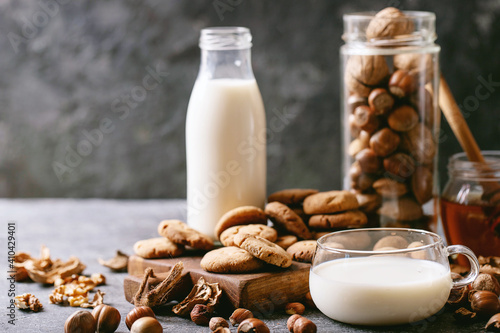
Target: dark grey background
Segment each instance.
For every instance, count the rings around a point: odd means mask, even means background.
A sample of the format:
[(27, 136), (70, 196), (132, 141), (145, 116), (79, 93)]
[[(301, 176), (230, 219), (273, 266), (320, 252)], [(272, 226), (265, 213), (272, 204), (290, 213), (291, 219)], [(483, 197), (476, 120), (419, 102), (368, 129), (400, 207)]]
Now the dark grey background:
[[(0, 197), (74, 197), (169, 198), (185, 196), (185, 161), (184, 130), (186, 107), (199, 65), (198, 37), (200, 28), (217, 25), (236, 25), (249, 27), (254, 35), (253, 66), (266, 106), (268, 119), (286, 111), (295, 115), (285, 129), (272, 135), (268, 142), (268, 191), (288, 187), (314, 187), (325, 190), (340, 187), (340, 136), (338, 52), (341, 44), (342, 14), (355, 11), (376, 10), (391, 5), (407, 10), (428, 10), (436, 13), (438, 42), (442, 47), (441, 59), (442, 69), (459, 103), (474, 95), (480, 76), (500, 82), (500, 1), (417, 1), (291, 1), (287, 0), (131, 1), (12, 0), (1, 2), (0, 43)], [(499, 149), (500, 119), (500, 96), (496, 90), (469, 113), (467, 119), (482, 149)], [(143, 78), (153, 69), (168, 73), (157, 87), (125, 108), (127, 97), (140, 91)], [(448, 157), (461, 149), (444, 121), (439, 163), (442, 178), (446, 178), (445, 165)], [(104, 120), (108, 133), (90, 147), (82, 144), (86, 131), (94, 134)], [(77, 149), (80, 143), (88, 155), (67, 164), (68, 151)], [(214, 7), (225, 5), (226, 11), (221, 15)]]

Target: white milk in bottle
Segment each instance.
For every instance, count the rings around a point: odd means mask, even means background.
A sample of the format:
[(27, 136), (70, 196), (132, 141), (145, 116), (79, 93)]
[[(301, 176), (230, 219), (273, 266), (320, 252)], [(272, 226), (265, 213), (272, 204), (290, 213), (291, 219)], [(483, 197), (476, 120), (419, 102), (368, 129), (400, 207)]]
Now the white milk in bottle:
[(251, 205), (263, 208), (266, 195), (266, 133), (265, 112), (261, 96), (252, 71), (250, 58), (251, 36), (248, 29), (236, 27), (202, 29), (200, 41), (202, 56), (200, 70), (189, 101), (186, 124), (187, 192), (188, 225), (210, 236), (215, 238), (214, 228), (221, 216), (228, 211), (239, 206)]

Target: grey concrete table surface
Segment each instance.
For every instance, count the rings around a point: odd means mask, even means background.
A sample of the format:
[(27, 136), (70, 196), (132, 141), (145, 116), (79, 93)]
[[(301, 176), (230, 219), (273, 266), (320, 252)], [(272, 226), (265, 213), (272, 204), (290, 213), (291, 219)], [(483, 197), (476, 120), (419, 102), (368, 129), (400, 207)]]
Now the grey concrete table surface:
[[(169, 218), (184, 219), (186, 215), (185, 200), (145, 200), (141, 201), (119, 200), (81, 199), (0, 199), (0, 216), (2, 220), (2, 229), (0, 233), (0, 266), (5, 276), (8, 270), (7, 263), (7, 227), (9, 222), (15, 222), (16, 251), (26, 251), (38, 257), (41, 244), (46, 245), (50, 249), (52, 257), (67, 260), (71, 254), (79, 257), (87, 266), (85, 274), (101, 272), (107, 277), (107, 284), (100, 289), (106, 293), (105, 303), (116, 307), (122, 315), (122, 322), (116, 332), (129, 332), (123, 320), (133, 306), (125, 300), (123, 292), (123, 283), (126, 273), (113, 273), (98, 264), (97, 258), (112, 258), (117, 248), (131, 255), (133, 245), (137, 240), (157, 236), (156, 227), (160, 220)], [(2, 278), (0, 284), (0, 332), (62, 332), (66, 318), (78, 308), (49, 304), (48, 297), (53, 288), (34, 283), (16, 283), (16, 294), (33, 293), (38, 297), (44, 306), (43, 311), (35, 313), (18, 310), (15, 314), (15, 325), (8, 324), (8, 308), (10, 298), (8, 294), (9, 285), (6, 278)], [(424, 321), (410, 325), (391, 327), (357, 327), (336, 322), (316, 311), (308, 310), (305, 315), (317, 324), (319, 332), (434, 332), (481, 332), (484, 323), (464, 326), (456, 324), (449, 311), (444, 311)], [(166, 332), (209, 332), (209, 328), (197, 326), (189, 320), (177, 317), (168, 313), (158, 317)], [(287, 332), (286, 325), (287, 316), (279, 310), (264, 319), (272, 332)]]

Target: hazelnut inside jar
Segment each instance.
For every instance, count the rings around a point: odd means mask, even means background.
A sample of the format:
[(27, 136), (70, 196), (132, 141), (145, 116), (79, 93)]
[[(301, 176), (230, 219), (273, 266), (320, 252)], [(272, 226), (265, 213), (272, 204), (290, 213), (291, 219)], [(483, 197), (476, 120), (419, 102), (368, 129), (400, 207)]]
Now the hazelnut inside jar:
[(361, 205), (360, 209), (367, 213), (370, 226), (419, 228), (435, 231), (437, 219), (435, 209), (436, 198), (437, 142), (435, 136), (440, 127), (437, 101), (439, 66), (438, 60), (440, 48), (435, 42), (435, 15), (429, 12), (401, 11), (395, 8), (387, 8), (377, 12), (352, 13), (344, 15), (344, 33), (342, 37), (345, 42), (340, 51), (342, 62), (341, 86), (343, 127), (343, 188), (353, 192), (359, 197), (378, 197), (378, 207)]

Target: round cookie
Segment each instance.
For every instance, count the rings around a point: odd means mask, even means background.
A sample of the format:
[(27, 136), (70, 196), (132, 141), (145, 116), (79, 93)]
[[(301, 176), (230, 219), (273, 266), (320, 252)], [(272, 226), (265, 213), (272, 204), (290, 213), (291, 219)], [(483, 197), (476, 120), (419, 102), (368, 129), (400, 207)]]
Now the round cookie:
[(275, 242), (275, 244), (279, 245), (281, 247), (286, 250), (290, 246), (298, 241), (297, 237), (293, 235), (282, 235), (284, 236), (279, 236)]
[(274, 229), (265, 225), (257, 224), (252, 224), (250, 225), (246, 225), (236, 226), (229, 228), (225, 230), (221, 233), (220, 238), (221, 243), (225, 246), (235, 246), (234, 239), (235, 235), (240, 234), (248, 234), (261, 237), (266, 239), (272, 242), (276, 241), (277, 237), (277, 231)]
[(276, 244), (258, 236), (255, 236), (247, 234), (238, 234), (233, 238), (236, 245), (246, 250), (256, 257), (270, 264), (285, 268), (290, 266), (292, 263), (292, 259), (290, 254), (289, 254), (282, 248)]
[(213, 250), (205, 254), (200, 263), (200, 266), (206, 271), (217, 273), (246, 273), (255, 271), (260, 269), (264, 266), (264, 262), (258, 259), (245, 250), (234, 246), (224, 247)]
[(139, 256), (143, 258), (162, 258), (175, 257), (179, 256), (184, 252), (184, 248), (182, 245), (178, 245), (168, 239), (164, 237), (157, 237), (136, 242), (133, 247), (135, 253)]
[(229, 228), (237, 225), (254, 224), (262, 224), (267, 225), (267, 219), (266, 215), (263, 210), (257, 207), (251, 206), (242, 206), (231, 210), (225, 213), (219, 220), (215, 228), (215, 233), (219, 239), (221, 234), (225, 230)]
[(311, 239), (312, 235), (300, 216), (297, 215), (292, 209), (285, 205), (279, 202), (272, 202), (266, 205), (265, 212), (271, 221), (279, 227), (286, 230), (290, 233), (299, 237), (303, 239)]
[(295, 261), (311, 263), (316, 249), (317, 243), (315, 240), (307, 240), (303, 241), (300, 241), (292, 245), (286, 250), (292, 257)]
[(304, 210), (306, 214), (326, 214), (339, 212), (349, 210), (358, 209), (359, 204), (356, 198), (355, 194), (348, 191), (329, 191), (327, 192), (322, 192), (308, 196), (304, 201), (303, 206)]
[(317, 229), (326, 229), (348, 227), (358, 227), (364, 225), (368, 222), (367, 216), (362, 212), (358, 210), (353, 210), (335, 214), (325, 215), (312, 215), (309, 220), (309, 227)]
[(181, 221), (177, 220), (164, 220), (159, 224), (158, 229), (158, 233), (162, 236), (167, 238), (173, 242), (179, 244), (190, 246), (197, 249), (208, 250), (213, 249), (214, 245), (213, 241), (206, 235), (196, 230), (191, 228), (185, 223)]
[(272, 202), (277, 201), (282, 203), (286, 205), (297, 205), (302, 203), (306, 197), (313, 194), (318, 193), (318, 190), (312, 189), (287, 189), (279, 191), (273, 193), (268, 196), (268, 203)]

